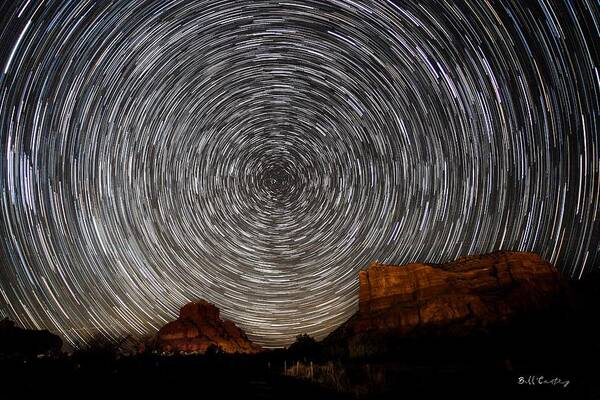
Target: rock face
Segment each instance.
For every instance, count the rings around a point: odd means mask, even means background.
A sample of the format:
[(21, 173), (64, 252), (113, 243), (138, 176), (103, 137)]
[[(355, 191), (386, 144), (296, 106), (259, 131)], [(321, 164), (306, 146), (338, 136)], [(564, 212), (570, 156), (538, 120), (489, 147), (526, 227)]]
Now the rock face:
[(373, 263), (367, 270), (360, 272), (359, 311), (332, 334), (332, 338), (351, 340), (361, 337), (379, 335), (395, 336), (450, 335), (457, 336), (486, 331), (491, 327), (510, 321), (513, 317), (541, 310), (565, 294), (565, 284), (555, 268), (535, 253), (513, 252), (497, 252), (489, 254), (463, 257), (449, 263), (436, 265), (415, 263), (401, 266)]
[(33, 330), (20, 328), (15, 326), (14, 322), (5, 318), (0, 323), (0, 354), (8, 355), (34, 356), (39, 354), (60, 353), (63, 343), (59, 336), (53, 334), (46, 330)]
[(243, 331), (232, 322), (227, 320), (223, 321), (220, 317), (218, 308), (203, 300), (189, 303), (182, 307), (178, 318), (162, 327), (158, 332), (156, 344), (159, 351), (172, 352), (176, 351), (185, 352), (196, 352), (205, 353), (210, 347), (217, 348), (226, 353), (255, 353), (261, 350), (260, 346), (253, 344), (247, 337)]

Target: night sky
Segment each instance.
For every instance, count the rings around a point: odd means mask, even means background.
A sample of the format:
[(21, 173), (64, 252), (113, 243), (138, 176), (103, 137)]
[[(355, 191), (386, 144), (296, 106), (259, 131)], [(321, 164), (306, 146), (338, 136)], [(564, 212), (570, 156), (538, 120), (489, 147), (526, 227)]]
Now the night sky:
[(444, 262), (460, 256), (502, 249), (538, 252), (570, 278), (578, 279), (600, 266), (600, 7), (595, 0), (551, 1), (386, 1), (382, 0), (176, 1), (5, 0), (0, 7), (0, 315), (27, 327), (54, 330), (75, 346), (93, 335), (147, 334), (173, 319), (181, 305), (200, 297), (214, 303), (262, 346), (284, 346), (301, 332), (322, 338), (357, 310), (358, 272), (375, 259), (385, 263)]

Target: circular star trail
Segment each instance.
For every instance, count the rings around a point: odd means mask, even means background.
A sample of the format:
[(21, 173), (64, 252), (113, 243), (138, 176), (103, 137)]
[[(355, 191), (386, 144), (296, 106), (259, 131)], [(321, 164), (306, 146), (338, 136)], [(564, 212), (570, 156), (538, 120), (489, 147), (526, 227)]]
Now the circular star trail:
[(504, 1), (440, 2), (331, 0), (231, 1), (38, 1), (5, 1), (0, 9), (0, 225), (3, 258), (0, 273), (0, 314), (29, 327), (54, 329), (76, 347), (93, 335), (147, 334), (174, 317), (180, 305), (200, 297), (216, 304), (257, 342), (270, 347), (287, 344), (300, 332), (322, 337), (357, 310), (357, 273), (374, 259), (387, 263), (438, 262), (499, 249), (536, 251), (576, 280), (600, 263), (599, 33), (600, 11), (595, 0), (538, 2)]

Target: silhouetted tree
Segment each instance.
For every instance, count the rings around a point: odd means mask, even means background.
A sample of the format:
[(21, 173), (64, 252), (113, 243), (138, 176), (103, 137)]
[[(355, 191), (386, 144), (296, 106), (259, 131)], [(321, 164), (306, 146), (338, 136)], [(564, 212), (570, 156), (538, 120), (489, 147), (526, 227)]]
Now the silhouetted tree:
[(115, 338), (109, 338), (101, 334), (96, 334), (87, 341), (80, 349), (76, 350), (73, 354), (74, 359), (78, 360), (80, 364), (87, 364), (101, 367), (111, 365), (120, 355), (123, 344), (127, 342), (129, 336), (122, 336)]
[(208, 357), (215, 357), (224, 353), (221, 347), (214, 344), (211, 344), (206, 350), (204, 354)]
[(307, 334), (301, 334), (296, 337), (296, 341), (288, 347), (288, 353), (292, 359), (308, 361), (307, 360), (317, 361), (323, 359), (323, 348), (322, 344)]

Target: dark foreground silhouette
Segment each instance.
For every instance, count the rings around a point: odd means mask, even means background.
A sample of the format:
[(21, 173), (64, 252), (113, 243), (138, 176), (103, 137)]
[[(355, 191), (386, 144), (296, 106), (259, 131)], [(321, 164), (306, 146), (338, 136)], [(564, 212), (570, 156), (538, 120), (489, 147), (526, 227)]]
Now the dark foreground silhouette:
[[(172, 398), (184, 394), (203, 399), (419, 399), (600, 399), (600, 347), (597, 311), (600, 304), (600, 274), (596, 273), (570, 284), (572, 297), (568, 300), (555, 302), (542, 309), (523, 314), (494, 329), (461, 336), (427, 334), (423, 329), (418, 336), (377, 336), (375, 340), (336, 342), (335, 338), (318, 342), (303, 334), (287, 349), (264, 351), (257, 354), (225, 354), (212, 347), (203, 355), (162, 355), (148, 348), (142, 353), (125, 355), (119, 343), (102, 341), (91, 342), (88, 347), (68, 355), (56, 352), (56, 340), (45, 335), (17, 330), (5, 321), (5, 337), (0, 331), (0, 342), (8, 337), (19, 346), (11, 346), (4, 341), (0, 358), (0, 398), (18, 398), (32, 392), (41, 394), (45, 398), (52, 396), (87, 398), (94, 397)], [(16, 337), (21, 333), (32, 340), (28, 349), (28, 340)]]
[(146, 354), (116, 358), (82, 357), (75, 355), (69, 357), (29, 359), (25, 362), (15, 358), (2, 361), (2, 389), (4, 394), (20, 395), (31, 394), (72, 396), (86, 398), (93, 396), (108, 397), (129, 395), (133, 398), (142, 398), (149, 395), (169, 398), (190, 393), (195, 398), (218, 399), (240, 398), (247, 399), (342, 399), (349, 397), (330, 388), (283, 375), (280, 371), (274, 371), (264, 357), (224, 354), (211, 356), (195, 355), (182, 355), (164, 356)]
[(441, 339), (435, 342), (406, 343), (403, 354), (395, 353), (360, 359), (327, 359), (323, 352), (300, 354), (289, 351), (275, 351), (252, 355), (182, 355), (162, 356), (154, 354), (123, 356), (104, 354), (74, 354), (70, 356), (35, 358), (5, 358), (2, 362), (2, 393), (65, 395), (87, 398), (93, 395), (104, 397), (127, 394), (139, 398), (149, 395), (171, 397), (191, 392), (196, 398), (291, 399), (369, 399), (430, 398), (541, 399), (579, 399), (598, 398), (597, 373), (598, 349), (583, 343), (533, 342), (513, 343), (513, 350), (507, 352), (508, 341), (495, 348), (486, 340), (462, 343)]
[[(203, 355), (160, 355), (149, 352), (127, 356), (121, 355), (109, 346), (96, 346), (68, 355), (36, 357), (17, 355), (3, 356), (0, 361), (1, 393), (40, 393), (45, 396), (52, 394), (85, 398), (94, 395), (103, 397), (129, 395), (133, 398), (169, 397), (190, 393), (196, 398), (219, 399), (399, 399), (403, 398), (544, 399), (600, 399), (597, 373), (600, 354), (594, 318), (596, 308), (586, 307), (570, 313), (559, 313), (554, 310), (518, 321), (493, 334), (458, 338), (443, 337), (413, 338), (386, 345), (386, 352), (358, 358), (337, 354), (336, 350), (305, 336), (299, 337), (296, 343), (284, 350), (267, 351), (252, 355), (221, 354), (213, 350)], [(2, 398), (20, 398), (13, 396), (0, 396)]]

